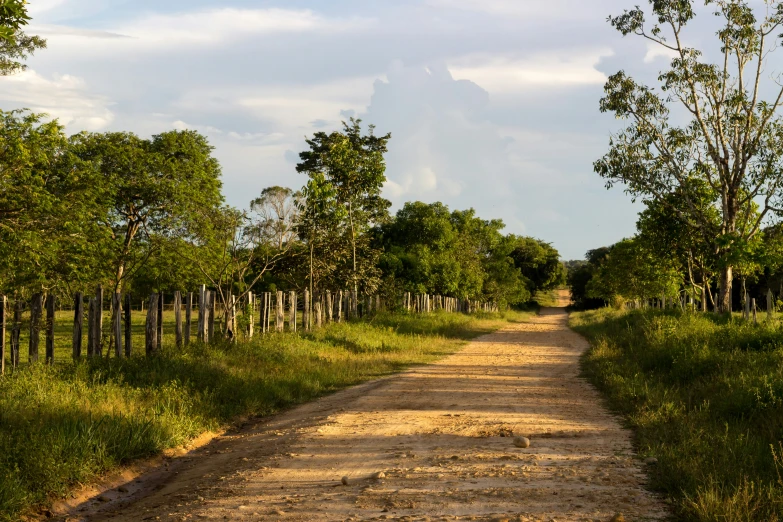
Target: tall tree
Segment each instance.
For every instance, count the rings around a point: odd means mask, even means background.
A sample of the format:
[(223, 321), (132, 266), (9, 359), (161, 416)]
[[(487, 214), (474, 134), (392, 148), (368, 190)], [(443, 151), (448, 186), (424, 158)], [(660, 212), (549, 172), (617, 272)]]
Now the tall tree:
[(170, 131), (145, 140), (131, 133), (117, 132), (101, 134), (81, 133), (72, 138), (73, 149), (80, 158), (91, 163), (102, 178), (101, 182), (106, 191), (106, 214), (101, 223), (111, 232), (113, 240), (109, 250), (114, 261), (113, 282), (116, 288), (120, 288), (128, 276), (143, 264), (155, 246), (153, 241), (156, 236), (174, 236), (188, 233), (188, 224), (206, 210), (218, 208), (224, 199), (221, 193), (220, 167), (206, 138), (193, 131)]
[[(688, 216), (688, 222), (701, 233), (713, 226), (712, 209), (717, 209), (720, 224), (718, 236), (712, 239), (711, 246), (721, 265), (719, 281), (721, 310), (730, 311), (734, 252), (758, 234), (766, 218), (783, 210), (780, 199), (783, 176), (783, 120), (777, 115), (783, 99), (783, 87), (777, 84), (770, 102), (761, 98), (769, 89), (762, 80), (783, 19), (783, 3), (769, 1), (761, 17), (745, 0), (705, 0), (722, 22), (717, 34), (721, 47), (721, 59), (717, 64), (705, 60), (701, 51), (685, 45), (685, 29), (696, 15), (693, 0), (649, 0), (654, 18), (652, 26), (646, 23), (644, 11), (637, 7), (609, 20), (622, 35), (637, 35), (675, 55), (669, 69), (660, 74), (661, 92), (637, 82), (621, 71), (609, 78), (600, 106), (601, 112), (613, 112), (617, 117), (632, 122), (626, 129), (612, 137), (608, 154), (595, 163), (595, 171), (607, 180), (607, 186), (623, 182), (632, 196), (652, 199), (671, 205), (673, 211)], [(710, 205), (706, 208), (698, 202), (705, 185), (711, 189)], [(678, 126), (679, 114), (673, 116), (674, 105), (682, 108), (691, 121)], [(757, 201), (760, 206), (754, 220), (750, 219)], [(675, 203), (667, 198), (671, 194), (678, 194)]]
[(38, 36), (28, 36), (21, 29), (28, 24), (31, 19), (28, 14), (25, 0), (1, 0), (0, 5), (0, 77), (26, 70), (26, 65), (20, 61), (25, 59), (35, 51), (46, 47), (46, 41)]
[(386, 179), (384, 158), (391, 135), (375, 136), (374, 126), (370, 125), (368, 135), (362, 135), (361, 120), (351, 118), (348, 123), (343, 122), (343, 131), (330, 133), (318, 132), (312, 138), (307, 140), (310, 150), (300, 153), (301, 162), (297, 166), (297, 171), (306, 174), (312, 178), (321, 175), (335, 188), (337, 202), (345, 208), (346, 230), (351, 246), (352, 287), (357, 291), (360, 278), (360, 263), (358, 259), (358, 252), (364, 249), (360, 242), (367, 239), (367, 233), (373, 225), (383, 221), (388, 215), (389, 201), (381, 197), (381, 190)]

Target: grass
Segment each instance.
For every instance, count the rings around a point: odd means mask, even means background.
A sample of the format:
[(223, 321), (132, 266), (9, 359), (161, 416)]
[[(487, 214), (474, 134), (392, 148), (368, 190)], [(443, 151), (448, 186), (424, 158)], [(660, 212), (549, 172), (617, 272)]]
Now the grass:
[(783, 519), (783, 445), (783, 331), (778, 321), (756, 325), (711, 314), (692, 314), (675, 311), (644, 311), (622, 312), (605, 309), (572, 315), (571, 325), (590, 340), (592, 347), (583, 359), (583, 372), (606, 396), (611, 406), (623, 415), (634, 430), (639, 451), (642, 457), (655, 457), (659, 463), (648, 467), (652, 486), (667, 495), (672, 502), (677, 520), (734, 522), (745, 521), (775, 522)]
[(213, 345), (193, 344), (184, 349), (175, 349), (171, 339), (158, 357), (102, 358), (70, 362), (70, 347), (58, 346), (57, 365), (25, 364), (0, 379), (0, 520), (13, 520), (66, 494), (75, 484), (87, 482), (120, 465), (178, 446), (206, 431), (219, 429), (239, 417), (269, 414), (315, 397), (414, 365), (427, 363), (458, 350), (467, 340), (528, 317), (521, 313), (464, 315), (439, 313), (424, 316), (380, 314), (367, 322), (334, 324), (309, 334), (271, 334), (247, 343)]

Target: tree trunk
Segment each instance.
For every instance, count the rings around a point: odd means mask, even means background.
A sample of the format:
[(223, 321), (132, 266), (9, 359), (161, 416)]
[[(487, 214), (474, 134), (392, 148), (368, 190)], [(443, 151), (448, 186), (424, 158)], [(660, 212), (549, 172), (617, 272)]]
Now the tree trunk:
[(723, 269), (722, 269), (719, 277), (720, 291), (720, 311), (723, 313), (732, 313), (732, 294), (733, 272), (733, 268), (729, 266)]

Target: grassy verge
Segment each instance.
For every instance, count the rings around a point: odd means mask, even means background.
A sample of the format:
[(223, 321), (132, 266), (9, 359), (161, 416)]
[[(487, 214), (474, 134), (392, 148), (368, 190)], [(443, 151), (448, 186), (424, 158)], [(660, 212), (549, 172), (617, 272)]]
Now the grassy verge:
[(368, 322), (336, 324), (310, 334), (273, 334), (244, 344), (211, 346), (195, 344), (181, 350), (166, 346), (160, 356), (88, 360), (76, 365), (68, 361), (51, 366), (25, 365), (0, 380), (0, 520), (14, 520), (24, 512), (64, 494), (76, 483), (86, 482), (119, 465), (183, 444), (203, 432), (220, 428), (240, 416), (270, 414), (282, 408), (413, 365), (427, 363), (458, 350), (465, 340), (496, 330), (511, 321), (525, 320), (525, 313), (469, 315), (438, 313), (426, 316), (381, 314)]
[(590, 340), (592, 347), (583, 360), (584, 373), (607, 396), (612, 407), (624, 415), (635, 432), (641, 456), (657, 458), (658, 464), (649, 467), (653, 487), (667, 494), (675, 507), (677, 520), (712, 521), (777, 521), (783, 519), (783, 463), (781, 459), (783, 432), (783, 332), (778, 322), (755, 326), (736, 319), (732, 321), (712, 315), (654, 311), (628, 312), (601, 310), (572, 315), (571, 325)]

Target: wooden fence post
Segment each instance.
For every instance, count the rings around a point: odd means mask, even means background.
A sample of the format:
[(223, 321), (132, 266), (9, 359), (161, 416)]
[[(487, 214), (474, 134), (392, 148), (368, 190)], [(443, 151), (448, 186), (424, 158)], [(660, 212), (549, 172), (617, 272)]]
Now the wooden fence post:
[(262, 300), (260, 308), (260, 323), (261, 333), (264, 334), (267, 332), (267, 322), (266, 322), (268, 306), (268, 292), (264, 292), (260, 295), (262, 296)]
[(771, 289), (768, 289), (767, 296), (767, 317), (770, 322), (773, 318), (774, 305), (773, 300), (774, 298)]
[(310, 331), (312, 327), (311, 312), (311, 305), (315, 305), (311, 301), (309, 289), (305, 289), (304, 292), (303, 315), (303, 327), (304, 331)]
[(205, 338), (204, 334), (206, 327), (206, 302), (207, 298), (206, 295), (206, 285), (201, 285), (199, 289), (198, 312), (197, 336), (197, 340), (201, 342), (205, 342)]
[(331, 291), (326, 291), (326, 305), (325, 303), (326, 311), (326, 322), (330, 324), (333, 320), (333, 299)]
[(17, 297), (14, 309), (14, 323), (11, 336), (11, 363), (13, 368), (18, 368), (20, 361), (20, 344), (21, 324), (21, 320), (23, 308), (23, 301)]
[(163, 339), (163, 325), (164, 303), (164, 293), (159, 291), (158, 304), (157, 327), (157, 335), (158, 345), (162, 347)]
[(248, 339), (252, 339), (254, 335), (255, 308), (255, 296), (251, 291), (248, 295), (248, 305), (245, 310), (249, 313), (248, 322)]
[(192, 292), (188, 292), (185, 313), (184, 341), (185, 346), (189, 346), (191, 339), (192, 320), (192, 316), (194, 293)]
[(4, 375), (5, 371), (6, 341), (6, 327), (7, 305), (7, 297), (4, 295), (0, 295), (0, 376)]
[(46, 343), (45, 347), (46, 351), (46, 363), (50, 365), (54, 363), (54, 337), (55, 315), (55, 308), (56, 300), (55, 296), (50, 294), (46, 298), (46, 310), (47, 314), (46, 319)]
[(83, 294), (79, 292), (75, 294), (74, 303), (74, 317), (73, 324), (72, 347), (72, 355), (74, 360), (78, 360), (82, 355), (83, 335), (84, 303)]
[(297, 317), (297, 295), (295, 291), (291, 291), (289, 294), (289, 331), (296, 332), (297, 330), (297, 323), (296, 325)]
[(757, 305), (756, 300), (754, 297), (752, 300), (752, 312), (754, 324), (758, 325), (757, 310)]
[(315, 321), (317, 328), (321, 329), (322, 325), (322, 308), (320, 300), (317, 300), (314, 304), (314, 309)]
[(115, 356), (120, 359), (123, 355), (122, 348), (122, 334), (121, 330), (122, 320), (122, 297), (119, 292), (115, 292), (113, 296), (112, 306), (113, 310), (113, 328)]
[(29, 363), (36, 363), (39, 358), (40, 330), (40, 324), (42, 315), (43, 301), (43, 296), (41, 293), (37, 293), (32, 296), (30, 311), (30, 327), (29, 350)]
[(238, 337), (236, 329), (236, 323), (237, 325), (236, 317), (237, 313), (236, 306), (236, 298), (233, 294), (229, 294), (228, 305), (228, 310), (226, 311), (227, 325), (227, 330), (231, 332), (229, 338), (232, 342), (236, 342)]
[(343, 292), (341, 289), (338, 293), (336, 305), (337, 315), (337, 322), (339, 323), (343, 321), (343, 305), (342, 307), (343, 299)]
[(180, 291), (175, 291), (173, 304), (175, 317), (175, 343), (178, 349), (183, 346), (183, 335), (182, 308), (182, 295)]
[(216, 291), (208, 291), (206, 299), (207, 299), (208, 315), (207, 322), (208, 320), (207, 327), (206, 336), (207, 342), (214, 342), (215, 322), (217, 301), (216, 300)]
[(98, 285), (96, 289), (96, 300), (95, 331), (94, 333), (95, 337), (95, 355), (99, 356), (99, 357), (103, 355), (102, 337), (103, 317), (103, 301), (104, 293), (102, 285)]
[(158, 340), (157, 336), (158, 332), (157, 324), (158, 312), (158, 293), (152, 293), (149, 298), (149, 305), (147, 315), (145, 331), (146, 349), (146, 355), (149, 356), (154, 354), (158, 349)]
[(126, 294), (124, 316), (124, 343), (125, 357), (130, 358), (132, 354), (132, 302), (130, 294)]
[(282, 332), (284, 329), (284, 295), (282, 291), (278, 291), (276, 295), (276, 319), (275, 323), (277, 332)]

